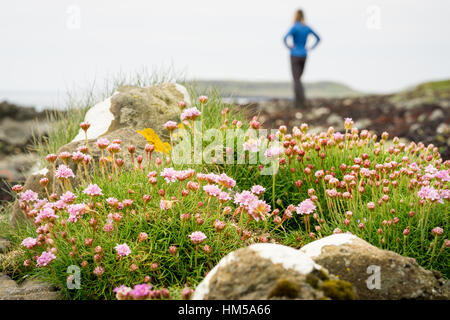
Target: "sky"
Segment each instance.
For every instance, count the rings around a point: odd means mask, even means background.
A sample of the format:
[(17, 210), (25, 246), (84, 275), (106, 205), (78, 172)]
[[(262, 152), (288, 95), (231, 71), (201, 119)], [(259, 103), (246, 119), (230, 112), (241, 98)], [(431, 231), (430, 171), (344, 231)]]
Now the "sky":
[(380, 93), (397, 91), (424, 81), (450, 78), (450, 39), (448, 35), (450, 28), (450, 0), (307, 0), (303, 1), (231, 0), (224, 1), (202, 0), (70, 0), (16, 0), (0, 2), (0, 91), (63, 91), (71, 87), (99, 81), (119, 72), (129, 73), (144, 68), (163, 68), (170, 66), (192, 79), (211, 79), (277, 81), (290, 81), (289, 52), (283, 45), (282, 38), (291, 26), (295, 10), (301, 8), (305, 11), (306, 23), (320, 35), (322, 42), (309, 54), (303, 80), (308, 81), (332, 80), (342, 82), (358, 90)]

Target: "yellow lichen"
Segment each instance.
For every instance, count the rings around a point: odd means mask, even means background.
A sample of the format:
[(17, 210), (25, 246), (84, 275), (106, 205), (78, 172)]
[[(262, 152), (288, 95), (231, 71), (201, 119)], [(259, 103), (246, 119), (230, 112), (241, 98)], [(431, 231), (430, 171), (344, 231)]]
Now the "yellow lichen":
[(170, 152), (171, 148), (170, 144), (166, 142), (162, 142), (160, 138), (156, 132), (152, 129), (150, 128), (146, 128), (142, 130), (137, 130), (136, 132), (142, 135), (146, 139), (148, 143), (154, 145), (155, 147), (155, 151), (167, 154), (171, 153)]

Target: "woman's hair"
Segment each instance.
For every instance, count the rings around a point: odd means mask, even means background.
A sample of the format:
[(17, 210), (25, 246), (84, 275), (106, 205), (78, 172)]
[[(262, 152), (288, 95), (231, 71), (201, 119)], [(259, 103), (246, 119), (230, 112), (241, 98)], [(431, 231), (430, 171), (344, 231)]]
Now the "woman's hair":
[(295, 20), (295, 22), (299, 22), (304, 23), (304, 15), (303, 10), (300, 9), (296, 11), (294, 22)]

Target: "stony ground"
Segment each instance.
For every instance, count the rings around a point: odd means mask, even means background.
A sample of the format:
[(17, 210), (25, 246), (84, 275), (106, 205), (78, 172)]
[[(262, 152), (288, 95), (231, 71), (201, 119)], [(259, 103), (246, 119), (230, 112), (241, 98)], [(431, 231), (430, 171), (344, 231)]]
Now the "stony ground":
[(259, 114), (265, 128), (276, 128), (281, 125), (285, 125), (291, 128), (305, 122), (310, 126), (312, 132), (325, 130), (332, 125), (336, 130), (343, 130), (344, 118), (348, 117), (354, 119), (357, 128), (372, 130), (380, 136), (383, 131), (389, 132), (391, 138), (395, 136), (417, 142), (421, 141), (427, 145), (431, 143), (439, 147), (443, 159), (450, 159), (450, 99), (425, 99), (421, 98), (407, 99), (400, 99), (395, 95), (374, 95), (361, 97), (332, 99), (312, 99), (308, 101), (307, 106), (303, 109), (295, 109), (291, 100), (273, 100), (240, 106), (249, 110), (249, 117)]

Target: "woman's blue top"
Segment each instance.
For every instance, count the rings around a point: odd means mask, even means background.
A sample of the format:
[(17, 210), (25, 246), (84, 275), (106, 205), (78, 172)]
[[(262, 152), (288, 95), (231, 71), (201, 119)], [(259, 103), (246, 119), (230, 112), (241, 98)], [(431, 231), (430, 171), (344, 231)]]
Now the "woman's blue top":
[[(292, 56), (299, 57), (307, 57), (307, 50), (305, 46), (309, 34), (312, 34), (316, 38), (316, 42), (314, 44), (309, 50), (313, 49), (317, 46), (320, 41), (320, 37), (308, 26), (297, 21), (284, 37), (284, 43), (290, 50)], [(287, 42), (288, 37), (292, 36), (294, 45), (293, 47), (290, 47)]]

